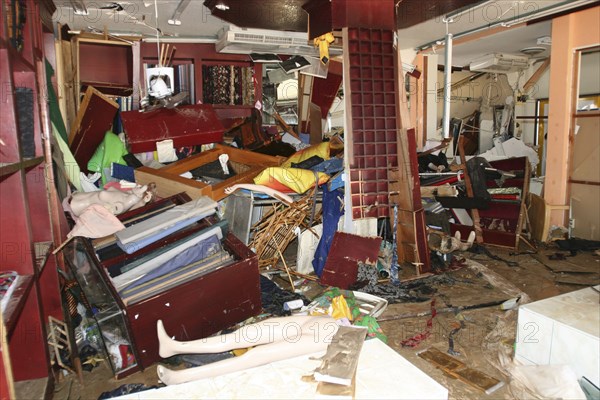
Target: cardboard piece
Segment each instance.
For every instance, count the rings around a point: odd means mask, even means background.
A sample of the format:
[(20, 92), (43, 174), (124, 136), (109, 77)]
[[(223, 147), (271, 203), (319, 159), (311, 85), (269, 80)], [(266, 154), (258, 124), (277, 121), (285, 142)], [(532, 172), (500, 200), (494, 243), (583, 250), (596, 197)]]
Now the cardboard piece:
[(322, 121), (321, 108), (317, 105), (313, 103), (310, 103), (309, 110), (310, 121), (309, 122), (309, 130), (310, 138), (309, 140), (311, 145), (317, 144), (323, 142)]
[(75, 121), (70, 132), (69, 139), (69, 145), (72, 151), (74, 157), (82, 171), (87, 171), (87, 163), (103, 140), (105, 135), (106, 131), (111, 129), (114, 117), (118, 109), (118, 104), (90, 85), (86, 91)]
[(360, 354), (367, 332), (366, 327), (350, 326), (340, 326), (337, 331), (327, 349), (326, 354), (322, 357), (320, 366), (315, 371), (314, 376), (317, 381), (331, 383), (339, 385), (350, 386), (353, 382)]
[(151, 152), (156, 149), (156, 142), (172, 138), (174, 148), (222, 142), (224, 129), (212, 105), (204, 104), (178, 106), (172, 109), (164, 108), (149, 112), (129, 111), (121, 113), (121, 117), (125, 134), (127, 138), (128, 148), (132, 153)]
[[(266, 167), (280, 165), (285, 158), (270, 156), (220, 145), (216, 145), (213, 150), (206, 151), (179, 161), (159, 169), (144, 167), (139, 168), (135, 171), (136, 183), (143, 185), (155, 181), (158, 197), (168, 197), (185, 191), (193, 200), (203, 195), (218, 201), (228, 196), (223, 191), (234, 184), (247, 183), (252, 183), (253, 178)], [(227, 154), (236, 174), (230, 178), (212, 185), (192, 179), (185, 178), (180, 175), (198, 167), (217, 160), (221, 154)]]

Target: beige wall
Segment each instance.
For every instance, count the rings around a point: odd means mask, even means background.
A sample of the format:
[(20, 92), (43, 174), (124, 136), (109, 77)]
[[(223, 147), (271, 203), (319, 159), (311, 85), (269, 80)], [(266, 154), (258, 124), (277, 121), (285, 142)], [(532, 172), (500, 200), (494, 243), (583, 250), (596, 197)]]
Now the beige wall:
[[(569, 156), (570, 152), (569, 139), (572, 135), (572, 117), (574, 89), (573, 81), (574, 63), (574, 49), (600, 45), (600, 6), (559, 17), (554, 19), (552, 25), (552, 41), (549, 94), (550, 104), (548, 123), (548, 131), (546, 173), (544, 198), (548, 204), (559, 205), (569, 205), (568, 181), (569, 175)], [(566, 226), (566, 213), (556, 210), (551, 216), (551, 224)]]
[[(580, 95), (593, 94), (600, 94), (600, 52), (595, 54), (583, 55), (582, 58), (580, 76)], [(545, 73), (541, 76), (537, 83), (528, 93), (529, 99), (523, 103), (517, 103), (515, 113), (518, 116), (534, 116), (536, 111), (536, 103), (538, 99), (549, 99), (550, 73), (550, 69), (547, 69)], [(519, 120), (522, 138), (525, 143), (530, 144), (535, 143), (535, 123), (532, 118), (531, 120)], [(535, 64), (525, 72), (524, 76), (520, 79), (520, 88), (540, 66), (541, 62)]]

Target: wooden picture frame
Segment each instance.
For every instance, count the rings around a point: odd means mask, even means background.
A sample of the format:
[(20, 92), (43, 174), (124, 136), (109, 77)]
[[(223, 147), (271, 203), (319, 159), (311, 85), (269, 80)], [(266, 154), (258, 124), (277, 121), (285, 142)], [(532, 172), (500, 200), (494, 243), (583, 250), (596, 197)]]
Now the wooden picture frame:
[[(184, 191), (193, 199), (203, 196), (211, 197), (214, 201), (219, 201), (227, 196), (224, 192), (226, 188), (236, 184), (247, 183), (252, 183), (253, 178), (265, 168), (281, 165), (285, 161), (284, 157), (266, 155), (217, 144), (214, 149), (206, 151), (171, 164), (160, 169), (154, 169), (147, 167), (141, 167), (135, 170), (136, 183), (143, 185), (152, 182), (156, 183), (158, 197), (168, 197)], [(206, 183), (180, 176), (184, 173), (217, 160), (221, 154), (228, 154), (230, 163), (240, 168), (238, 173), (230, 178), (218, 183), (210, 185)]]

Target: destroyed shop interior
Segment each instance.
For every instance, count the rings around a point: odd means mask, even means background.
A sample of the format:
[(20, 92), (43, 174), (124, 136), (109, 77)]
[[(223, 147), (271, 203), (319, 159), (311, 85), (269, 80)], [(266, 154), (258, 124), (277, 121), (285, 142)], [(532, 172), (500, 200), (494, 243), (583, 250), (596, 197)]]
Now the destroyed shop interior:
[(0, 0), (0, 400), (206, 399), (600, 399), (600, 0)]

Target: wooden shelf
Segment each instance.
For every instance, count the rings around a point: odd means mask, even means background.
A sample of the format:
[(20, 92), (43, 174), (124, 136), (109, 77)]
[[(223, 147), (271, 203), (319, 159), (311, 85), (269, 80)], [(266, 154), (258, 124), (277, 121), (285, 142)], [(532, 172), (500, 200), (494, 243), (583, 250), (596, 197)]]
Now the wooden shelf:
[(31, 289), (34, 283), (34, 279), (33, 275), (20, 275), (18, 278), (16, 285), (17, 285), (11, 295), (3, 314), (3, 319), (6, 330), (6, 337), (10, 338), (17, 324), (17, 322), (28, 298)]
[(37, 158), (26, 159), (19, 162), (11, 163), (0, 163), (0, 177), (11, 174), (23, 169), (27, 169), (31, 168), (40, 164), (44, 161), (44, 157), (35, 157)]
[(35, 66), (29, 61), (24, 58), (22, 54), (12, 47), (4, 38), (0, 38), (0, 49), (5, 51), (8, 53), (8, 57), (11, 59), (13, 72), (35, 72)]
[[(1, 227), (3, 255), (3, 263), (0, 267), (0, 271), (15, 271), (19, 274), (5, 300), (4, 311), (0, 314), (2, 319), (1, 340), (6, 350), (0, 360), (0, 399), (41, 398), (51, 396), (54, 379), (51, 368), (46, 338), (45, 322), (48, 316), (63, 318), (59, 281), (54, 266), (63, 267), (62, 261), (49, 256), (54, 242), (60, 241), (67, 224), (61, 224), (60, 202), (54, 183), (53, 169), (43, 170), (52, 160), (52, 148), (48, 140), (44, 140), (50, 123), (46, 100), (37, 94), (46, 94), (47, 84), (42, 62), (46, 58), (55, 60), (54, 37), (52, 32), (43, 30), (39, 7), (51, 8), (52, 2), (48, 0), (22, 0), (17, 3), (4, 0), (2, 15), (5, 20), (16, 15), (18, 11), (26, 11), (27, 15), (22, 31), (22, 49), (18, 50), (13, 47), (7, 29), (0, 30), (0, 48), (1, 72), (4, 95), (1, 108), (2, 126), (3, 156), (0, 161)], [(31, 132), (35, 151), (25, 157), (20, 148), (19, 116), (33, 120)], [(21, 87), (33, 90), (33, 98), (28, 97), (28, 107), (24, 110), (17, 106), (19, 99), (16, 89)], [(33, 381), (38, 379), (43, 390), (39, 394)], [(15, 382), (22, 382), (15, 390)], [(48, 266), (45, 274), (40, 273)]]

